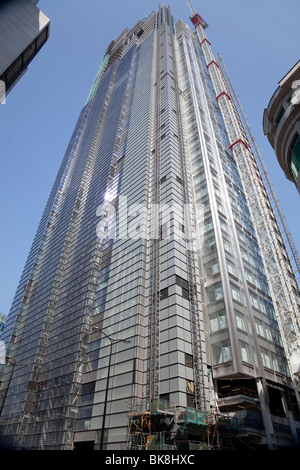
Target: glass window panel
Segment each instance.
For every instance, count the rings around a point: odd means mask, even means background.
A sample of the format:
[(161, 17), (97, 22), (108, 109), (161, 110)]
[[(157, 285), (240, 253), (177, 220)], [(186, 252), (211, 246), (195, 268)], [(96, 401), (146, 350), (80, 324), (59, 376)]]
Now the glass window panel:
[(297, 133), (297, 135), (292, 144), (292, 146), (290, 152), (291, 169), (296, 182), (298, 181), (298, 178), (300, 166), (300, 137)]
[(249, 362), (248, 348), (247, 344), (243, 343), (241, 343), (240, 348), (241, 346), (241, 351), (242, 361), (247, 362)]
[(213, 361), (215, 365), (223, 363), (230, 362), (232, 359), (231, 347), (229, 341), (224, 341), (223, 343), (219, 343), (212, 346), (213, 356)]
[(246, 329), (245, 323), (243, 315), (240, 312), (236, 312), (236, 319), (237, 327), (240, 329), (245, 331)]
[(261, 353), (262, 361), (264, 366), (268, 368), (271, 368), (271, 362), (269, 354), (266, 350), (262, 350)]
[(240, 302), (241, 301), (240, 294), (239, 290), (237, 288), (231, 287), (232, 295), (233, 299), (236, 300)]
[(210, 303), (218, 300), (223, 299), (223, 291), (221, 283), (219, 283), (209, 287), (206, 289), (207, 295), (207, 299), (208, 303)]
[(225, 310), (222, 310), (222, 311), (214, 313), (209, 316), (210, 324), (210, 328), (211, 332), (217, 331), (221, 329), (223, 329), (227, 327), (227, 319), (226, 315)]

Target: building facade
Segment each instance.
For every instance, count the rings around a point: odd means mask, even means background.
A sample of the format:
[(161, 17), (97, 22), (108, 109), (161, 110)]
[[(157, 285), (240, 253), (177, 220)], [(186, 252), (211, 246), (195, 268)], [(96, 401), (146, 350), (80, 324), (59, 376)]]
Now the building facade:
[(0, 73), (1, 97), (3, 100), (26, 71), (30, 63), (49, 38), (50, 20), (36, 5), (39, 0), (2, 0), (0, 3)]
[(294, 66), (279, 83), (278, 87), (264, 112), (263, 126), (264, 132), (273, 148), (277, 157), (279, 163), (287, 178), (296, 185), (298, 192), (300, 192), (300, 97), (300, 61)]
[[(81, 112), (48, 200), (14, 299), (3, 336), (9, 361), (2, 375), (2, 399), (0, 435), (4, 445), (29, 449), (181, 449), (208, 448), (213, 428), (219, 442), (238, 448), (241, 442), (248, 448), (277, 448), (297, 445), (299, 412), (295, 387), (289, 361), (290, 345), (299, 339), (294, 320), (299, 311), (299, 290), (256, 161), (219, 65), (213, 56), (205, 31), (206, 25), (198, 14), (192, 17), (196, 32), (180, 20), (176, 24), (169, 8), (163, 6), (109, 44), (86, 103)], [(282, 269), (278, 277), (278, 267), (290, 271), (283, 283), (289, 290), (288, 297), (282, 286)], [(283, 305), (294, 312), (284, 326)], [(266, 237), (273, 237), (271, 246), (266, 253)]]
[(1, 337), (6, 321), (6, 316), (4, 314), (0, 313), (0, 337)]

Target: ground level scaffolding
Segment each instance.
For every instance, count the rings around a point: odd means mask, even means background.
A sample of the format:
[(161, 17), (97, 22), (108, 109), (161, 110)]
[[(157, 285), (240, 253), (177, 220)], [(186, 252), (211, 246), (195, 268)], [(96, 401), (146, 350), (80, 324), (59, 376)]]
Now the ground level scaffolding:
[(234, 442), (238, 440), (237, 436), (238, 430), (238, 420), (228, 415), (214, 412), (204, 412), (189, 408), (180, 408), (169, 405), (165, 400), (160, 400), (147, 404), (139, 404), (130, 407), (128, 414), (128, 431), (127, 450), (213, 450), (236, 449)]

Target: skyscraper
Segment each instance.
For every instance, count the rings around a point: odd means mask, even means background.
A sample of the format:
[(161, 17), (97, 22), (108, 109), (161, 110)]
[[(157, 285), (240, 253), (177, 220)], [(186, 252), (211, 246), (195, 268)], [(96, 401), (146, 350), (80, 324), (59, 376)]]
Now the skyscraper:
[(109, 44), (85, 105), (81, 112), (50, 195), (17, 290), (2, 339), (6, 341), (8, 360), (3, 376), (0, 434), (4, 444), (27, 449), (74, 449), (197, 448), (214, 443), (209, 434), (212, 428), (222, 445), (273, 448), (296, 445), (299, 415), (295, 379), (290, 360), (299, 340), (299, 289), (250, 143), (219, 63), (214, 57), (205, 32), (207, 24), (195, 11), (191, 17), (196, 32), (180, 20), (175, 24), (169, 7), (163, 6)]

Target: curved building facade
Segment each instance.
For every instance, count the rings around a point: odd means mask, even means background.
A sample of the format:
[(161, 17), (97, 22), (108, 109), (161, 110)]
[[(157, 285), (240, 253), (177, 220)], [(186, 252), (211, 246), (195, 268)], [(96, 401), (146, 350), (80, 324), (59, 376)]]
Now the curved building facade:
[(264, 112), (263, 125), (264, 132), (275, 151), (278, 161), (286, 176), (290, 180), (295, 183), (299, 193), (300, 191), (300, 96), (300, 60), (297, 63), (279, 83), (278, 87)]

